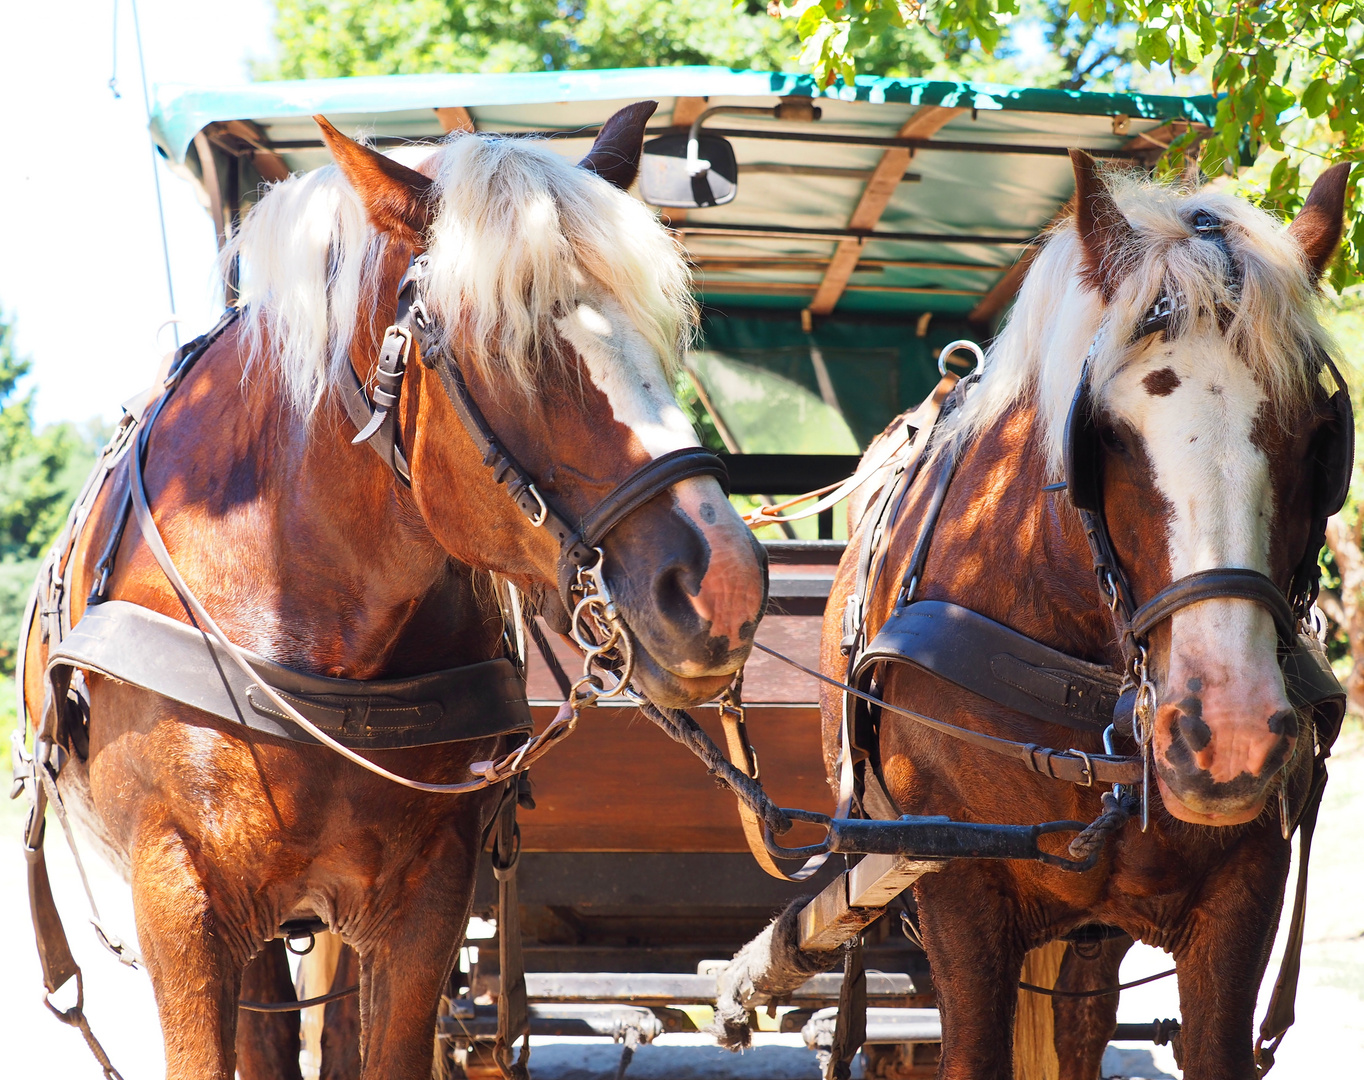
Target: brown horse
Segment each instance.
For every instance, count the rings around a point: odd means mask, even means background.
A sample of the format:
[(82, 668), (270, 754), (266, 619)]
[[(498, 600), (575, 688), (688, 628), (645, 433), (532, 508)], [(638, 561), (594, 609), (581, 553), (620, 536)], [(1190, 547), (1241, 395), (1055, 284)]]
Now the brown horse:
[[(1341, 236), (1346, 167), (1326, 172), (1288, 230), (1241, 201), (1213, 192), (1187, 194), (1126, 176), (1101, 177), (1083, 154), (1076, 157), (1078, 213), (1051, 233), (1028, 275), (1008, 325), (989, 351), (981, 377), (942, 425), (888, 535), (880, 584), (867, 599), (867, 636), (874, 635), (895, 608), (936, 482), (952, 457), (957, 464), (913, 599), (954, 602), (1070, 655), (1121, 670), (1126, 666), (1080, 518), (1064, 489), (1067, 421), (1078, 384), (1087, 376), (1093, 404), (1101, 512), (1137, 605), (1189, 574), (1223, 566), (1259, 571), (1285, 592), (1309, 544), (1318, 453), (1332, 421), (1319, 359), (1324, 337), (1314, 316), (1315, 284)], [(1011, 1034), (1024, 954), (1090, 923), (1121, 930), (1087, 961), (1069, 947), (1058, 986), (1071, 989), (1110, 988), (1133, 938), (1174, 953), (1183, 1021), (1181, 1063), (1188, 1080), (1249, 1080), (1253, 1075), (1251, 1020), (1281, 908), (1291, 849), (1279, 830), (1280, 775), (1291, 806), (1301, 807), (1311, 770), (1312, 721), (1290, 709), (1276, 653), (1276, 626), (1264, 604), (1220, 596), (1182, 607), (1151, 631), (1149, 666), (1157, 697), (1153, 750), (1158, 791), (1147, 833), (1129, 822), (1088, 873), (1068, 874), (1034, 863), (959, 861), (919, 878), (913, 892), (943, 1022), (941, 1078), (1002, 1080), (1013, 1075)], [(884, 710), (869, 738), (873, 763), (897, 812), (1001, 824), (1097, 818), (1101, 791), (1048, 778)], [(875, 684), (886, 701), (1002, 739), (1102, 753), (1098, 732), (1054, 727), (997, 705), (908, 664), (879, 665)], [(1056, 1049), (1064, 1079), (1094, 1080), (1117, 1014), (1116, 994), (1054, 1000)], [(823, 670), (843, 676), (843, 616), (868, 528), (855, 533), (828, 605), (823, 641)], [(827, 762), (835, 782), (843, 695), (829, 690), (824, 699)], [(1156, 331), (1142, 326), (1161, 296), (1184, 299)]]
[[(484, 463), (433, 365), (411, 363), (395, 409), (411, 487), (354, 435), (339, 398), (350, 372), (370, 377), (409, 262), (426, 253), (423, 301), (490, 428), (534, 480), (544, 501), (575, 523), (649, 462), (697, 443), (670, 390), (693, 315), (684, 260), (645, 206), (623, 193), (635, 179), (649, 102), (613, 116), (579, 167), (535, 142), (455, 135), (416, 173), (322, 126), (337, 165), (274, 186), (248, 217), (230, 254), (243, 267), (243, 313), (187, 374), (150, 429), (145, 468), (147, 498), (176, 567), (232, 641), (270, 660), (312, 674), (360, 681), (414, 675), (504, 656), (503, 596), (509, 583), (560, 623), (560, 544), (511, 500)], [(138, 937), (161, 1015), (169, 1077), (230, 1080), (240, 1061), (243, 1074), (297, 1076), (297, 1018), (239, 1021), (237, 1003), (250, 965), (248, 997), (272, 999), (288, 981), (277, 936), (285, 920), (317, 916), (359, 952), (362, 1077), (429, 1077), (437, 1006), (465, 930), (481, 841), (499, 791), (433, 795), (394, 785), (325, 749), (256, 733), (107, 677), (88, 675), (88, 731), (61, 733), (71, 753), (58, 785), (88, 837), (125, 871), (133, 889)], [(602, 541), (604, 577), (633, 644), (635, 686), (660, 703), (703, 702), (726, 685), (745, 660), (765, 599), (765, 558), (712, 476), (691, 475), (630, 510)], [(370, 753), (386, 769), (422, 782), (469, 781), (469, 766), (514, 746), (503, 736)], [(183, 621), (186, 613), (136, 527), (127, 528), (105, 594)], [(109, 478), (69, 557), (75, 623), (130, 481), (126, 459)], [(29, 719), (42, 730), (47, 640), (35, 627), (26, 644)]]

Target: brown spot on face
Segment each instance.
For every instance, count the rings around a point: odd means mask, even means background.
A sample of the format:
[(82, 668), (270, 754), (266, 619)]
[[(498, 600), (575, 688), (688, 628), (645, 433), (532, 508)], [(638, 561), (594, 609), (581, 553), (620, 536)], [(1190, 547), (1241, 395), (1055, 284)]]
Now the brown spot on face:
[(1166, 367), (1150, 373), (1142, 380), (1142, 384), (1148, 393), (1154, 396), (1167, 396), (1181, 385), (1181, 380), (1172, 368)]

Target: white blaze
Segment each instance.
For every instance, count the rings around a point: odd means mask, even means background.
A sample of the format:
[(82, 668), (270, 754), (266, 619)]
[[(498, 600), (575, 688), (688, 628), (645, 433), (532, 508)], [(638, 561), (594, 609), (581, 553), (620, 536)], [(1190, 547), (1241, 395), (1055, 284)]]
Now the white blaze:
[[(1269, 574), (1269, 548), (1274, 502), (1268, 459), (1253, 441), (1254, 427), (1267, 397), (1244, 362), (1236, 356), (1220, 333), (1200, 327), (1172, 342), (1154, 341), (1143, 358), (1119, 373), (1106, 395), (1110, 409), (1142, 434), (1156, 487), (1170, 504), (1168, 552), (1172, 580), (1217, 567), (1246, 568)], [(1274, 623), (1263, 607), (1248, 600), (1204, 600), (1175, 614), (1172, 621), (1171, 696), (1175, 701), (1187, 692), (1180, 673), (1194, 673), (1210, 684), (1254, 685), (1277, 673)], [(1165, 368), (1174, 372), (1180, 382), (1170, 393), (1154, 395), (1142, 381)]]
[(561, 334), (579, 353), (595, 386), (606, 396), (615, 419), (630, 429), (654, 459), (670, 451), (699, 445), (694, 430), (675, 400), (659, 357), (625, 316), (619, 305), (604, 297), (593, 297), (591, 302), (581, 300), (575, 310), (555, 322)]

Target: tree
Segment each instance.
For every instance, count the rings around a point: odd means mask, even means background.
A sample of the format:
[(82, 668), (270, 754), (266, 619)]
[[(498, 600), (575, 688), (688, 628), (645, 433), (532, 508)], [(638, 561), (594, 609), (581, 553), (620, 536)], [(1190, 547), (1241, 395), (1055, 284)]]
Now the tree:
[[(1301, 166), (1315, 158), (1364, 161), (1364, 0), (1068, 0), (1062, 46), (1081, 56), (1106, 34), (1131, 28), (1133, 60), (1142, 68), (1167, 67), (1172, 77), (1199, 75), (1220, 97), (1213, 134), (1201, 143), (1201, 164), (1209, 175), (1235, 171), (1245, 149), (1279, 155), (1264, 190), (1266, 204), (1288, 216), (1300, 206), (1305, 183)], [(965, 39), (994, 55), (1020, 9), (1020, 0), (773, 0), (772, 12), (793, 24), (802, 42), (801, 58), (825, 85), (854, 79), (858, 67), (876, 69), (878, 40), (917, 23), (940, 35)], [(1364, 227), (1356, 169), (1350, 195), (1353, 224), (1330, 276), (1337, 289), (1364, 279)], [(1193, 131), (1172, 143), (1165, 165), (1173, 170), (1200, 135)], [(1304, 145), (1303, 137), (1316, 126), (1326, 137), (1320, 149)], [(1082, 84), (1093, 68), (1075, 67)], [(1047, 2), (1059, 17), (1062, 6)]]
[(13, 324), (0, 315), (0, 673), (12, 674), (20, 619), (43, 553), (61, 528), (70, 505), (93, 461), (97, 431), (82, 432), (73, 424), (52, 425), (39, 432), (33, 429), (33, 392), (19, 393), (19, 384), (30, 371), (30, 362), (16, 353)]
[(765, 7), (751, 5), (735, 10), (730, 0), (689, 0), (677, 4), (645, 0), (276, 0), (275, 36), (279, 44), (279, 61), (258, 74), (281, 79), (449, 71), (502, 72), (711, 63), (762, 69), (780, 69), (798, 44), (793, 29), (767, 16)]

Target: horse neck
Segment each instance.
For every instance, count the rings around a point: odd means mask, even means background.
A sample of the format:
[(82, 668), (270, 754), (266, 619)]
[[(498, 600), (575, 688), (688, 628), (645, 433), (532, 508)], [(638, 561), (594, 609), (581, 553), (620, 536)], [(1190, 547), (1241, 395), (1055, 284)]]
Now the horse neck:
[(1112, 624), (1098, 592), (1089, 549), (1077, 516), (1062, 491), (1044, 492), (1047, 473), (1037, 409), (1030, 403), (1019, 405), (960, 451), (957, 465), (932, 542), (918, 599), (951, 600), (1069, 654), (1101, 662), (1119, 661)]
[(163, 446), (175, 446), (169, 481), (153, 498), (159, 514), (179, 511), (195, 542), (173, 552), (191, 586), (207, 583), (220, 622), (230, 637), (278, 662), (332, 676), (362, 679), (405, 675), (486, 659), (498, 652), (501, 625), (489, 579), (456, 562), (435, 542), (407, 491), (368, 446), (351, 446), (352, 426), (335, 394), (329, 395), (310, 422), (286, 405), (267, 357), (245, 382), (235, 340), (227, 338), (199, 364), (158, 426)]

